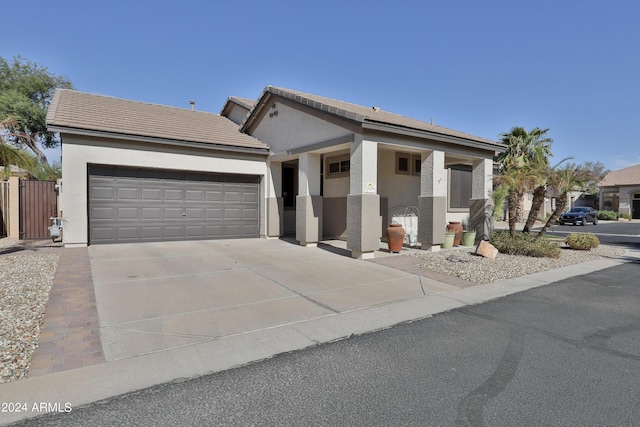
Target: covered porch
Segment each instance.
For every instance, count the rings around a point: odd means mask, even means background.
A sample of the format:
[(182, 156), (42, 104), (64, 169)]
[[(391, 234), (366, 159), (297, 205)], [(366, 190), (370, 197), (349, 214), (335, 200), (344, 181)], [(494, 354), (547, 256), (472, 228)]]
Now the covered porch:
[(494, 224), (492, 218), (493, 208), (490, 196), (493, 167), (493, 151), (459, 147), (450, 148), (435, 141), (416, 140), (396, 141), (374, 135), (364, 137), (357, 133), (319, 148), (305, 147), (296, 152), (274, 153), (268, 159), (268, 173), (266, 179), (266, 213), (267, 237), (291, 235), (303, 246), (315, 246), (324, 239), (343, 239), (352, 257), (362, 259), (372, 258), (381, 247), (387, 225), (407, 212), (414, 214), (409, 231), (415, 233), (415, 244), (425, 250), (438, 250), (444, 241), (445, 229), (448, 221), (468, 221), (468, 228), (476, 230), (478, 239), (488, 238)]

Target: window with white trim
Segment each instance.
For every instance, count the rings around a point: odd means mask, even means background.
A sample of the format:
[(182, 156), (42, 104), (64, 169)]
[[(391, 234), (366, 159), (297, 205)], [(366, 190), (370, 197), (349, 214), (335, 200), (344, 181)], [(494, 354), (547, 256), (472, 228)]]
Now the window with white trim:
[(350, 158), (348, 154), (345, 155), (327, 158), (326, 161), (327, 178), (343, 177), (349, 175), (350, 167)]

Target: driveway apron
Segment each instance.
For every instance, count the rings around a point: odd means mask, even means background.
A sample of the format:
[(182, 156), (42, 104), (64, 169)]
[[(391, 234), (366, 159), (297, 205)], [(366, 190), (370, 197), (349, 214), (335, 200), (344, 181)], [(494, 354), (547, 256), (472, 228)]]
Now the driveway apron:
[(424, 286), (417, 275), (380, 265), (356, 260), (319, 248), (301, 246), (277, 239), (240, 239), (228, 240), (106, 245), (88, 247), (100, 323), (101, 338), (105, 359), (109, 361), (171, 349), (256, 331), (325, 317), (424, 295)]

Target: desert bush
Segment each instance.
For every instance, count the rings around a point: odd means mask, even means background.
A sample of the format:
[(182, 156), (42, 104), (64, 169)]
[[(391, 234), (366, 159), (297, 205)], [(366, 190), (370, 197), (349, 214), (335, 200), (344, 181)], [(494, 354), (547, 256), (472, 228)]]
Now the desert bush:
[(536, 241), (535, 234), (521, 233), (516, 233), (515, 237), (511, 236), (507, 230), (501, 230), (492, 232), (489, 242), (496, 247), (500, 253), (525, 256), (538, 257), (559, 258), (561, 250), (559, 246), (556, 242), (543, 238)]
[(603, 220), (617, 220), (618, 216), (616, 212), (612, 211), (604, 210), (602, 210), (598, 212), (598, 219)]
[(631, 220), (632, 219), (630, 214), (626, 213), (621, 213), (620, 216), (620, 218), (628, 220)]
[(565, 240), (566, 244), (573, 249), (584, 250), (589, 250), (598, 246), (600, 242), (598, 238), (594, 235), (590, 233), (572, 233), (567, 236)]

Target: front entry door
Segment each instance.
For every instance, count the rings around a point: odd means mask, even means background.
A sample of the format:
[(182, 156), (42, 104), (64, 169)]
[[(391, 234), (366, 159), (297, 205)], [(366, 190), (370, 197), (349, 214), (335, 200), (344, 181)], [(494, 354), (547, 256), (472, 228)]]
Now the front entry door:
[(284, 212), (283, 225), (283, 234), (287, 235), (296, 234), (296, 207), (297, 185), (297, 165), (293, 164), (283, 164), (282, 169), (282, 191)]

